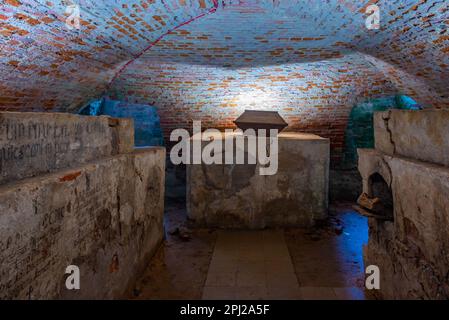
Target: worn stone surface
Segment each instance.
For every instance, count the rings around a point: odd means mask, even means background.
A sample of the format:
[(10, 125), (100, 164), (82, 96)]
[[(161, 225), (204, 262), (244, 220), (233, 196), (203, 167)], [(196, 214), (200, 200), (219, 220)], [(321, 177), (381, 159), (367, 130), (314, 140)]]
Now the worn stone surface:
[(133, 151), (135, 146), (135, 140), (134, 123), (133, 119), (127, 118), (109, 118), (109, 125), (112, 129), (111, 133), (113, 138), (113, 150), (112, 155), (117, 154), (128, 153)]
[(393, 157), (374, 150), (359, 150), (359, 168), (364, 181), (364, 192), (372, 197), (372, 190), (369, 179), (374, 173), (379, 173), (391, 188), (394, 205), (394, 222), (377, 220), (373, 218), (369, 218), (369, 243), (364, 249), (365, 265), (376, 265), (380, 267), (381, 281), (381, 289), (377, 293), (380, 297), (388, 299), (449, 299), (449, 273), (448, 269), (449, 261), (449, 198), (445, 195), (449, 194), (449, 168), (397, 156)]
[(328, 201), (329, 165), (329, 140), (314, 135), (281, 133), (279, 137), (279, 166), (277, 174), (270, 176), (259, 175), (259, 165), (246, 164), (242, 165), (187, 165), (187, 189), (188, 215), (199, 225), (238, 228), (259, 228), (279, 226), (308, 226), (313, 225), (315, 221), (326, 218)]
[[(163, 213), (165, 150), (161, 148), (149, 148), (131, 153), (114, 156), (71, 169), (3, 185), (0, 189), (0, 298), (31, 299), (81, 299), (120, 298), (134, 282), (135, 278), (143, 269), (163, 238)], [(65, 268), (73, 264), (80, 268), (81, 289), (77, 291), (68, 291), (65, 286)]]
[(134, 104), (121, 101), (116, 101), (108, 99), (105, 99), (102, 107), (100, 111), (101, 114), (121, 118), (132, 118), (134, 121), (134, 130), (135, 145), (139, 147), (150, 146), (160, 146), (164, 145), (159, 115), (158, 115), (157, 110), (154, 106), (146, 105)]
[(392, 174), (391, 169), (385, 159), (382, 155), (382, 153), (374, 149), (358, 149), (359, 163), (359, 171), (363, 181), (363, 192), (367, 194), (368, 196), (372, 197), (372, 189), (369, 182), (369, 179), (373, 174), (378, 173), (381, 175), (390, 188), (392, 183)]
[(134, 146), (134, 136), (132, 119), (117, 119), (106, 117), (92, 117), (58, 113), (28, 113), (0, 112), (0, 184), (15, 180), (46, 173), (84, 163), (104, 157), (132, 151)]
[(449, 111), (443, 110), (425, 110), (419, 111), (392, 110), (384, 112), (375, 113), (375, 143), (376, 149), (390, 155), (395, 154), (410, 158), (447, 166), (449, 166)]

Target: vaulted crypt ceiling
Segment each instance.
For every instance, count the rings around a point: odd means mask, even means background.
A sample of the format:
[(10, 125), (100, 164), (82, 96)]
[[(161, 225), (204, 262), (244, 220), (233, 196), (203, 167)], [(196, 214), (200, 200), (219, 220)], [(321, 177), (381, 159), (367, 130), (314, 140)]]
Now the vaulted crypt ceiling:
[[(120, 84), (127, 85), (124, 75), (136, 65), (173, 63), (203, 67), (212, 66), (223, 69), (257, 68), (312, 63), (353, 56), (377, 68), (395, 85), (407, 79), (412, 87), (426, 87), (438, 105), (447, 101), (447, 76), (449, 69), (448, 0), (398, 0), (360, 1), (330, 0), (147, 0), (85, 1), (2, 0), (0, 11), (0, 79), (0, 108), (4, 110), (31, 110), (74, 111), (92, 98), (101, 96), (120, 79)], [(381, 11), (381, 29), (369, 31), (364, 24), (367, 18), (366, 9), (371, 4), (377, 4)], [(76, 2), (81, 8), (81, 28), (70, 30), (66, 25), (66, 7)]]

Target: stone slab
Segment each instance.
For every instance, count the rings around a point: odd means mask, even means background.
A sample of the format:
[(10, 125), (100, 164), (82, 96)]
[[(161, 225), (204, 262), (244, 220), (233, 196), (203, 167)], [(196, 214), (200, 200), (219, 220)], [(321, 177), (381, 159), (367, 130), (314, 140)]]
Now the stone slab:
[[(163, 238), (165, 148), (147, 148), (135, 152), (110, 157), (78, 167), (7, 184), (0, 187), (0, 299), (101, 299), (122, 298), (124, 293), (133, 285), (136, 276), (144, 269)], [(77, 265), (80, 270), (80, 290), (68, 291), (65, 286), (65, 270), (68, 265)]]
[(277, 174), (270, 176), (263, 176), (259, 174), (260, 164), (254, 165), (247, 164), (243, 165), (187, 165), (187, 204), (188, 216), (195, 221), (197, 225), (227, 228), (249, 228), (256, 229), (268, 227), (287, 226), (312, 226), (316, 220), (327, 218), (329, 171), (329, 140), (311, 134), (280, 133), (279, 138), (279, 166)]
[(375, 146), (377, 150), (385, 153), (391, 155), (395, 154), (410, 158), (442, 165), (449, 166), (449, 111), (445, 110), (423, 110), (419, 111), (401, 110), (391, 110), (384, 112), (377, 112), (374, 116)]
[(134, 147), (133, 121), (129, 119), (117, 119), (106, 117), (94, 117), (60, 113), (32, 113), (0, 112), (0, 184), (12, 181), (35, 176), (41, 174), (86, 163), (96, 159), (122, 153), (131, 152)]

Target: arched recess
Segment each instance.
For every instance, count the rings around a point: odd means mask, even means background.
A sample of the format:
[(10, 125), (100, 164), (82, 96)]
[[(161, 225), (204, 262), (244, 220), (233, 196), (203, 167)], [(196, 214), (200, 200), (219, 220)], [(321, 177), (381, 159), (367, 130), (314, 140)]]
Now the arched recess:
[(370, 188), (370, 192), (369, 196), (372, 198), (378, 198), (380, 201), (380, 205), (376, 209), (375, 213), (383, 217), (387, 220), (394, 221), (394, 200), (392, 190), (381, 174), (375, 173), (370, 176), (368, 181)]

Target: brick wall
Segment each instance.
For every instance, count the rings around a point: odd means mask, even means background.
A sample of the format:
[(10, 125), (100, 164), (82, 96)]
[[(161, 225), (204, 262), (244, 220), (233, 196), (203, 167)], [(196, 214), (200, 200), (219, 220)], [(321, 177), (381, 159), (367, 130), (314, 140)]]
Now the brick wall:
[[(177, 0), (129, 0), (108, 1), (88, 0), (0, 0), (0, 110), (41, 111), (76, 111), (86, 102), (103, 94), (109, 82), (126, 63), (134, 58), (151, 43), (182, 22), (187, 21), (209, 10), (213, 5), (213, 0)], [(69, 15), (65, 13), (68, 3), (77, 3), (80, 7), (80, 30), (67, 28), (65, 21)]]
[[(290, 124), (287, 130), (312, 132), (331, 138), (333, 162), (340, 160), (344, 142), (344, 133), (351, 108), (358, 102), (399, 93), (409, 95), (426, 107), (439, 108), (445, 106), (446, 99), (441, 94), (436, 83), (438, 79), (424, 79), (403, 66), (403, 61), (396, 59), (385, 61), (369, 55), (377, 52), (384, 56), (394, 45), (370, 52), (366, 48), (379, 46), (379, 41), (385, 41), (385, 34), (395, 35), (394, 31), (397, 26), (394, 21), (393, 7), (397, 7), (396, 15), (405, 16), (406, 7), (396, 2), (382, 2), (384, 23), (382, 31), (367, 31), (364, 26), (363, 5), (347, 2), (335, 8), (332, 15), (326, 14), (312, 2), (280, 1), (277, 6), (261, 1), (227, 1), (216, 13), (206, 16), (167, 35), (124, 70), (113, 82), (109, 92), (115, 98), (128, 100), (134, 103), (148, 103), (158, 107), (166, 140), (172, 130), (179, 127), (190, 128), (192, 120), (202, 120), (205, 127), (234, 128), (232, 121), (246, 109), (278, 110)], [(423, 3), (419, 7), (433, 17), (430, 12), (444, 13), (438, 4)], [(371, 39), (370, 43), (363, 44), (364, 39)], [(318, 25), (318, 29), (310, 28), (311, 24)], [(369, 54), (354, 53), (355, 49)], [(440, 62), (448, 58), (439, 56)], [(431, 33), (432, 39), (438, 36)]]
[(395, 93), (395, 87), (387, 80), (358, 53), (327, 61), (319, 61), (307, 63), (239, 69), (230, 69), (213, 66), (198, 66), (175, 63), (152, 63), (151, 59), (142, 58), (129, 67), (114, 84), (111, 93), (116, 99), (127, 99), (133, 103), (149, 103), (158, 107), (165, 138), (169, 138), (171, 130), (181, 127), (191, 129), (192, 120), (201, 120), (203, 128), (214, 127), (223, 128), (234, 127), (233, 121), (246, 109), (278, 110), (290, 125), (287, 130), (312, 132), (331, 139), (334, 158), (339, 158), (344, 142), (344, 133), (349, 113), (357, 101), (364, 101), (369, 97)]

